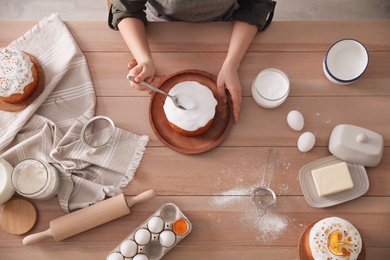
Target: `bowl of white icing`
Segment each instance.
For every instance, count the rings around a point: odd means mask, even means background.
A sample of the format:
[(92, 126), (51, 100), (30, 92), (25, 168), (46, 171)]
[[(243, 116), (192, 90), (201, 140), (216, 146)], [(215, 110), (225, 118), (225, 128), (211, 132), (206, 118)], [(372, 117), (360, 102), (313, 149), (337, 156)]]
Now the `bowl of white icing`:
[(360, 42), (354, 39), (347, 38), (338, 41), (331, 46), (327, 52), (324, 58), (323, 63), (323, 69), (324, 73), (329, 80), (334, 83), (339, 84), (349, 84), (355, 82), (359, 78), (360, 78), (365, 71), (368, 65), (369, 61), (369, 57), (368, 52), (364, 45)]
[(282, 71), (278, 69), (273, 68), (269, 68), (260, 72), (257, 76), (253, 82), (252, 87), (252, 95), (254, 99), (257, 104), (264, 108), (275, 108), (279, 106), (286, 100), (289, 93), (290, 87), (290, 83), (289, 79), (286, 74)]

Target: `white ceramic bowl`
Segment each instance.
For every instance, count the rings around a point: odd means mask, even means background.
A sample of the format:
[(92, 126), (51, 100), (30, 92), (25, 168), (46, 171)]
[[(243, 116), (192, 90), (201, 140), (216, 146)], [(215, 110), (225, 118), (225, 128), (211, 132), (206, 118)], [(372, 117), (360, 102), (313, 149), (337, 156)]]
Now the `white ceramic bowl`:
[(357, 80), (364, 72), (368, 66), (369, 58), (368, 52), (364, 45), (360, 42), (354, 39), (343, 39), (338, 41), (331, 46), (327, 52), (325, 57), (323, 61), (323, 69), (326, 76), (331, 82), (338, 84), (349, 84)]

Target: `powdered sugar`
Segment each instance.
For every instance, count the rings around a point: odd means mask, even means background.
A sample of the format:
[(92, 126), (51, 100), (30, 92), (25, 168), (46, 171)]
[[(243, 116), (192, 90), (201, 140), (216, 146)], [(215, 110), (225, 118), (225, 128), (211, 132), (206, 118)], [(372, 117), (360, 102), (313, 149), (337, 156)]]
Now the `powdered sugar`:
[[(211, 201), (212, 205), (221, 209), (228, 207), (241, 211), (239, 222), (243, 229), (248, 230), (255, 231), (257, 239), (269, 242), (278, 238), (287, 227), (289, 220), (284, 215), (270, 211), (267, 212), (264, 216), (260, 217), (257, 213), (256, 207), (251, 203), (250, 194), (257, 185), (250, 187), (239, 187), (223, 192), (219, 195), (213, 197)], [(221, 222), (221, 219), (216, 221)]]
[(246, 212), (241, 216), (240, 221), (244, 228), (250, 230), (254, 228), (257, 232), (257, 239), (266, 240), (268, 241), (277, 239), (283, 232), (287, 226), (289, 221), (286, 217), (281, 214), (271, 212), (267, 212), (264, 216), (260, 217), (254, 212), (250, 210)]
[[(228, 167), (226, 166), (221, 168), (221, 174), (216, 181), (217, 187), (221, 190), (211, 198), (210, 203), (216, 209), (222, 211), (230, 211), (232, 208), (238, 215), (238, 219), (233, 220), (229, 219), (218, 218), (214, 221), (220, 225), (226, 225), (226, 227), (232, 224), (228, 221), (235, 221), (234, 225), (240, 225), (241, 229), (249, 234), (254, 233), (257, 240), (261, 240), (264, 243), (269, 243), (279, 238), (287, 228), (291, 224), (296, 220), (290, 220), (284, 213), (279, 213), (278, 203), (277, 201), (275, 207), (267, 211), (264, 216), (260, 217), (257, 212), (256, 207), (251, 200), (251, 192), (262, 183), (262, 175), (266, 163), (264, 155), (263, 160), (247, 158), (238, 158), (235, 164)], [(277, 195), (287, 194), (289, 188), (287, 184), (280, 181), (284, 179), (285, 175), (289, 174), (288, 170), (291, 166), (290, 162), (285, 160), (282, 151), (275, 162), (276, 170), (271, 187)], [(248, 186), (248, 180), (252, 180), (253, 184)], [(268, 150), (264, 149), (263, 153), (266, 155)], [(276, 181), (279, 175), (279, 183)]]

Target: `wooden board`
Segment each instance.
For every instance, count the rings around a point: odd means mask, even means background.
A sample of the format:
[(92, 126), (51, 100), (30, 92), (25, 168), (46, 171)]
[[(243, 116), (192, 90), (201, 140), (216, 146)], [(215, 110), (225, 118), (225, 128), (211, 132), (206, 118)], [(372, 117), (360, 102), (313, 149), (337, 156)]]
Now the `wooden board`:
[(163, 107), (166, 98), (163, 94), (153, 93), (151, 97), (149, 111), (149, 117), (152, 128), (157, 136), (165, 145), (174, 150), (186, 154), (195, 154), (204, 152), (212, 149), (218, 145), (224, 140), (228, 133), (233, 120), (232, 115), (231, 101), (224, 103), (221, 96), (219, 95), (214, 75), (198, 70), (184, 70), (165, 77), (161, 77), (159, 88), (168, 93), (172, 87), (181, 82), (188, 81), (196, 81), (203, 85), (208, 87), (213, 93), (218, 103), (216, 107), (216, 111), (213, 124), (211, 126), (206, 132), (198, 136), (192, 137), (187, 137), (176, 133), (169, 124), (164, 112)]

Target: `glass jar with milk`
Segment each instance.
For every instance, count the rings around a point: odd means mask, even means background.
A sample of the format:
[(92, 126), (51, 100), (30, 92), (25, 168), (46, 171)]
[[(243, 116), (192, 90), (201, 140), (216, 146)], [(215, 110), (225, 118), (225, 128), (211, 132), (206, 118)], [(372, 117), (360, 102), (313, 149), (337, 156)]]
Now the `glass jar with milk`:
[(257, 104), (262, 107), (270, 109), (280, 106), (286, 99), (289, 93), (290, 87), (290, 83), (288, 78), (286, 74), (280, 70), (273, 68), (269, 68), (260, 72), (257, 76), (253, 82), (252, 87), (252, 93), (253, 97)]
[(21, 195), (28, 198), (40, 200), (48, 200), (54, 197), (59, 191), (61, 182), (61, 178), (59, 173), (57, 169), (53, 166), (48, 163), (38, 159), (29, 158), (21, 161), (14, 168), (12, 173), (11, 180), (16, 192)]

